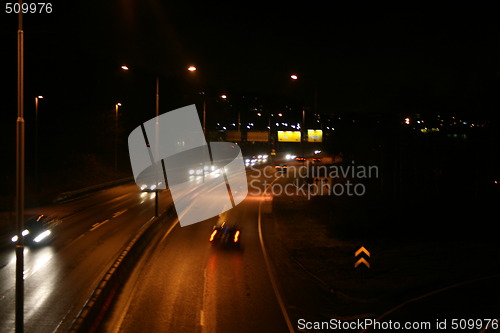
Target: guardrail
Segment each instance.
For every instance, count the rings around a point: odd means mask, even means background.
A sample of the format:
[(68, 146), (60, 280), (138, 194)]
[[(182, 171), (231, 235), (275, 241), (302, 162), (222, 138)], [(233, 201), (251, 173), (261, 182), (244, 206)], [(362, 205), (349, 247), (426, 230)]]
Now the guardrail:
[(167, 216), (175, 214), (174, 206), (170, 205), (159, 217), (155, 217), (151, 219), (142, 226), (138, 233), (128, 244), (108, 270), (83, 307), (73, 322), (69, 331), (70, 333), (89, 332), (96, 332), (106, 313), (114, 299), (125, 283), (134, 268), (137, 261), (140, 257), (145, 248), (149, 245), (151, 240), (165, 222)]
[(66, 202), (83, 196), (89, 194), (112, 187), (123, 184), (133, 181), (133, 177), (129, 177), (125, 178), (119, 179), (105, 183), (91, 186), (81, 189), (73, 191), (69, 191), (61, 193), (57, 198), (52, 201), (56, 203)]

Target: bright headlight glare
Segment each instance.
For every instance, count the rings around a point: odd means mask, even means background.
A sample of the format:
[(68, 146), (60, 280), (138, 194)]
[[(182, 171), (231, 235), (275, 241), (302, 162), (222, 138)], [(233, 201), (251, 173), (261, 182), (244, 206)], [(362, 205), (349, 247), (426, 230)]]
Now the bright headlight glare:
[[(22, 236), (25, 236), (29, 234), (29, 230), (27, 229), (26, 229), (22, 231)], [(18, 236), (16, 235), (12, 237), (11, 240), (13, 242), (17, 242), (18, 238)]]
[(45, 231), (40, 234), (35, 238), (34, 237), (34, 241), (38, 243), (39, 242), (46, 238), (47, 237), (51, 234), (51, 231), (49, 230), (47, 230)]

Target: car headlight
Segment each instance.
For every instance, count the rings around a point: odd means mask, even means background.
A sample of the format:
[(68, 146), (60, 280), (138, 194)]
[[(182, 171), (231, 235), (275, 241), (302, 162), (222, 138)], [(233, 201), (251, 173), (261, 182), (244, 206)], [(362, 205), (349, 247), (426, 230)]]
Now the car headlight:
[[(22, 231), (22, 236), (25, 236), (29, 234), (30, 233), (28, 229), (26, 229)], [(18, 238), (18, 236), (16, 235), (12, 237), (11, 240), (13, 242), (17, 242)]]
[(39, 242), (46, 238), (47, 237), (51, 234), (51, 231), (49, 230), (47, 230), (45, 231), (40, 234), (35, 238), (34, 237), (34, 241), (38, 243)]

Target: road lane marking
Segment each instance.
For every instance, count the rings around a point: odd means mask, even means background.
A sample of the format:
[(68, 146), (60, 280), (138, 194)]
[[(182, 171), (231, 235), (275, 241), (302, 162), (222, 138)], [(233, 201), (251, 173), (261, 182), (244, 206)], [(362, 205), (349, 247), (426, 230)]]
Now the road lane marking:
[[(270, 280), (281, 310), (285, 320), (290, 333), (294, 333), (295, 332), (294, 328), (287, 311), (286, 306), (280, 292), (276, 278), (273, 273), (270, 259), (268, 256), (267, 251), (264, 244), (262, 232), (261, 213), (262, 200), (260, 200), (258, 207), (258, 230), (261, 247), (264, 259)], [(264, 191), (261, 196), (262, 198), (266, 195), (267, 191), (279, 178), (277, 176), (269, 185)]]
[(217, 324), (216, 319), (217, 314), (216, 305), (216, 300), (214, 299), (214, 295), (217, 295), (216, 284), (217, 278), (216, 273), (214, 268), (216, 259), (213, 255), (209, 257), (208, 267), (205, 268), (203, 273), (204, 283), (203, 287), (202, 304), (202, 308), (200, 311), (200, 324), (202, 333), (213, 333), (217, 331), (216, 328)]
[(107, 219), (99, 223), (94, 224), (90, 230), (88, 231), (92, 231), (98, 228), (109, 221), (109, 219)]
[(115, 213), (114, 212), (113, 218), (115, 218), (124, 213), (129, 209), (125, 209), (120, 211), (119, 211)]

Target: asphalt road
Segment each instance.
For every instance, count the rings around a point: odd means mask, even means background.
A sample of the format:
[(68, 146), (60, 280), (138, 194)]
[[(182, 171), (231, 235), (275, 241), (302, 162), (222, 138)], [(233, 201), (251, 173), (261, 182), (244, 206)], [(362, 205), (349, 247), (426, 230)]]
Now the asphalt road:
[[(102, 276), (120, 252), (141, 226), (154, 215), (154, 193), (142, 193), (135, 184), (129, 184), (98, 192), (87, 197), (64, 204), (32, 210), (31, 213), (40, 213), (62, 217), (63, 221), (54, 231), (54, 240), (46, 246), (35, 248), (25, 247), (24, 283), (25, 287), (25, 332), (65, 332)], [(13, 245), (0, 249), (0, 332), (14, 332), (15, 322), (15, 254)], [(159, 194), (160, 202), (160, 209), (166, 209), (171, 197), (165, 191)]]
[[(258, 204), (260, 199), (249, 195), (246, 200), (236, 207), (218, 217), (186, 227), (181, 227), (174, 219), (159, 236), (158, 243), (143, 258), (114, 306), (112, 314), (102, 328), (104, 332), (289, 332), (269, 276), (259, 238), (258, 225)], [(213, 226), (220, 218), (230, 223), (236, 222), (241, 229), (241, 249), (214, 247), (208, 240)]]
[[(292, 262), (277, 236), (273, 214), (265, 214), (264, 203), (261, 196), (265, 184), (269, 185), (276, 177), (272, 166), (267, 173), (255, 172), (249, 174), (249, 194), (241, 204), (222, 214), (206, 221), (183, 227), (173, 218), (168, 222), (138, 263), (101, 327), (101, 332), (204, 332), (274, 332), (298, 332), (298, 320), (303, 317), (312, 320), (326, 319), (333, 310), (327, 294), (302, 269)], [(236, 223), (241, 230), (241, 245), (239, 249), (214, 246), (209, 241), (213, 226), (224, 221), (229, 224)], [(263, 202), (259, 213), (259, 206)]]

